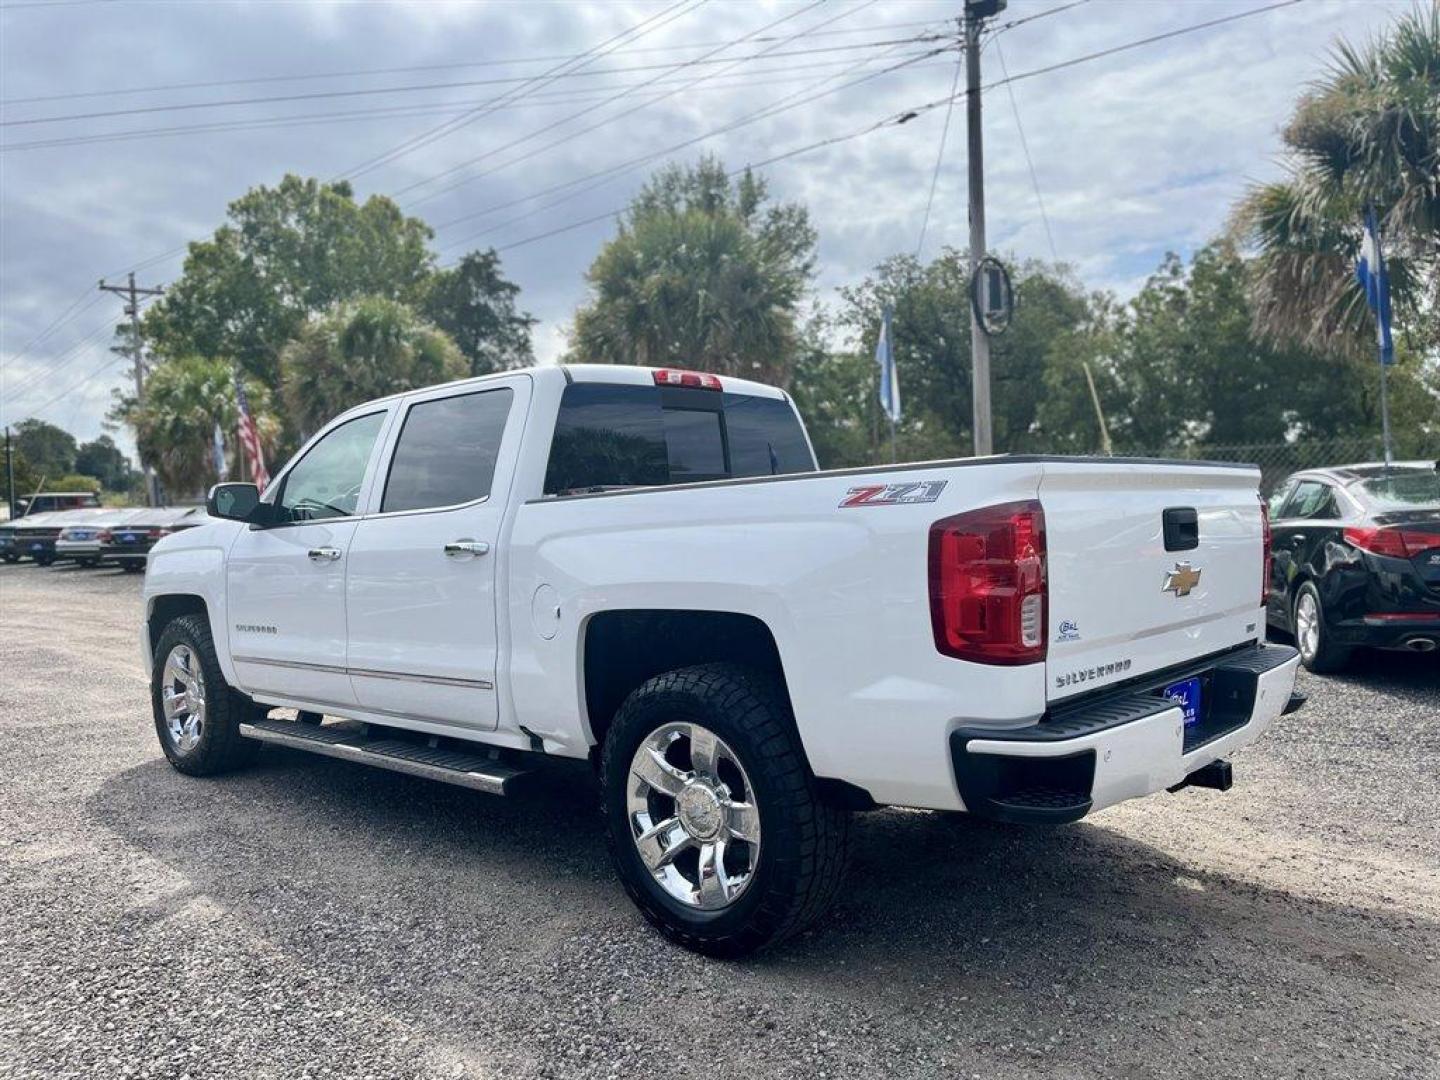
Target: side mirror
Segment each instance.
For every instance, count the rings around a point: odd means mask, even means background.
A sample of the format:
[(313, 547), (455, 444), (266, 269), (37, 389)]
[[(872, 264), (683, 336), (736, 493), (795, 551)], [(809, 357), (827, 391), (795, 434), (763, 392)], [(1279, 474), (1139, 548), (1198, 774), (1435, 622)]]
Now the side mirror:
[(244, 522), (250, 522), (257, 519), (257, 509), (260, 505), (260, 492), (254, 483), (233, 482), (217, 484), (210, 489), (206, 504), (207, 513), (213, 517)]

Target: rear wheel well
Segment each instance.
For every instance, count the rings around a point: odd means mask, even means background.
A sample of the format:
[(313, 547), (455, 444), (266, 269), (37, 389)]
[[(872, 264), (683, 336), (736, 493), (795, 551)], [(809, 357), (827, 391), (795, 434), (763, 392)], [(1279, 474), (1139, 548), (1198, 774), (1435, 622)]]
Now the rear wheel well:
[(196, 614), (208, 619), (208, 609), (203, 598), (192, 593), (156, 596), (148, 618), (147, 627), (152, 654), (167, 626), (177, 618), (185, 615)]
[(664, 672), (705, 663), (731, 662), (773, 677), (787, 704), (789, 700), (781, 661), (773, 635), (763, 621), (752, 616), (726, 612), (679, 610), (627, 610), (602, 612), (588, 620), (584, 643), (584, 687), (587, 718), (597, 748), (602, 744), (613, 717), (626, 698), (644, 682)]

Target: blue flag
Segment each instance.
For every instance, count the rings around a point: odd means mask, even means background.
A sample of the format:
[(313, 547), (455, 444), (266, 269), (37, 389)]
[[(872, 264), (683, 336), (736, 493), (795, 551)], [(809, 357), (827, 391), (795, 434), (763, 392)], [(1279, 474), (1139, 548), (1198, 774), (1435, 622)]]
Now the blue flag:
[(1367, 208), (1362, 243), (1356, 269), (1356, 277), (1366, 294), (1368, 304), (1376, 316), (1378, 345), (1382, 364), (1389, 365), (1394, 363), (1394, 352), (1391, 331), (1391, 310), (1388, 277), (1385, 267), (1380, 239), (1373, 208)]
[(898, 423), (901, 418), (901, 409), (897, 370), (894, 356), (891, 327), (892, 309), (887, 305), (883, 310), (881, 327), (875, 353), (875, 361), (879, 368), (879, 400), (885, 414), (892, 423)]

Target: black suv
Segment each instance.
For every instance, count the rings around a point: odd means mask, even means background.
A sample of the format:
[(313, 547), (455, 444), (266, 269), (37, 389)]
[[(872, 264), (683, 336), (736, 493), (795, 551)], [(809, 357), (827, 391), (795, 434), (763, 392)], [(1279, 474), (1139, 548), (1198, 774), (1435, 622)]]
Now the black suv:
[(1339, 670), (1359, 646), (1433, 653), (1440, 649), (1440, 475), (1434, 462), (1409, 462), (1392, 465), (1363, 464), (1302, 471), (1286, 479), (1269, 501), (1272, 532), (1267, 622), (1294, 635), (1305, 667), (1318, 672)]

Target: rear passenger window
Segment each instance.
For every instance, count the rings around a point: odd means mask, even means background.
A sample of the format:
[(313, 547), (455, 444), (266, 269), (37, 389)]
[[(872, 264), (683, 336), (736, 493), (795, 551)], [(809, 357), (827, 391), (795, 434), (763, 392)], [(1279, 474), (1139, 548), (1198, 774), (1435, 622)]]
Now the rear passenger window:
[(1284, 516), (1291, 519), (1305, 519), (1326, 520), (1339, 518), (1339, 514), (1333, 489), (1319, 481), (1301, 481), (1287, 504)]
[(513, 398), (513, 390), (502, 388), (417, 403), (409, 407), (394, 453), (381, 505), (381, 512), (406, 511), (465, 504), (489, 495), (506, 422)]
[(689, 388), (576, 382), (565, 389), (557, 420), (545, 483), (545, 494), (570, 494), (618, 487), (653, 486), (710, 480), (815, 471), (815, 461), (802, 427), (790, 404), (786, 400)]

